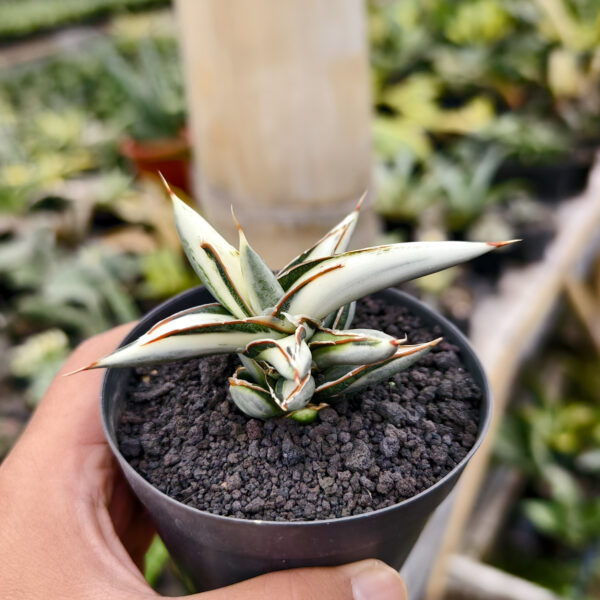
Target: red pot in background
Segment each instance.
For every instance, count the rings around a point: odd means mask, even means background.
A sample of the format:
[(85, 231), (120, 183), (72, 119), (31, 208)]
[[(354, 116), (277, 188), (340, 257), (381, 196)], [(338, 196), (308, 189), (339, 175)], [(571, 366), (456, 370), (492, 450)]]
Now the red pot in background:
[(129, 137), (124, 138), (119, 144), (119, 152), (133, 164), (136, 175), (141, 176), (148, 174), (156, 176), (159, 171), (171, 185), (180, 189), (189, 194), (191, 193), (190, 162), (190, 146), (186, 130), (183, 130), (177, 138), (169, 138), (139, 141)]

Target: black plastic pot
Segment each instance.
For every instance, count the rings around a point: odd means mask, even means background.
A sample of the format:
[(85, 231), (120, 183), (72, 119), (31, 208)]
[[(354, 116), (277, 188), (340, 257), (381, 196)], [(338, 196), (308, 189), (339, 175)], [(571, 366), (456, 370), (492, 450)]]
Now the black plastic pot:
[[(103, 425), (109, 444), (133, 490), (148, 510), (161, 537), (175, 561), (200, 590), (217, 588), (267, 572), (296, 567), (337, 565), (366, 558), (379, 558), (398, 570), (403, 564), (430, 515), (453, 488), (465, 466), (480, 444), (487, 428), (491, 414), (491, 399), (488, 382), (478, 359), (466, 338), (449, 322), (419, 301), (399, 291), (390, 289), (376, 294), (390, 303), (402, 303), (426, 322), (441, 325), (445, 339), (458, 346), (464, 363), (483, 392), (478, 435), (474, 446), (463, 460), (448, 474), (434, 485), (419, 494), (396, 505), (361, 515), (329, 520), (298, 522), (276, 522), (239, 519), (214, 515), (185, 505), (160, 492), (138, 474), (119, 452), (115, 431), (121, 414), (130, 369), (110, 369), (105, 373), (101, 393), (101, 412)], [(179, 295), (161, 305), (144, 317), (121, 343), (127, 343), (135, 339), (157, 321), (177, 311), (214, 300), (204, 288), (195, 288)]]
[(519, 180), (526, 184), (539, 200), (552, 204), (579, 194), (585, 189), (591, 167), (593, 163), (593, 152), (581, 151), (571, 156), (556, 157), (551, 163), (536, 163), (528, 164), (509, 159), (500, 167), (494, 179), (495, 184), (512, 180)]

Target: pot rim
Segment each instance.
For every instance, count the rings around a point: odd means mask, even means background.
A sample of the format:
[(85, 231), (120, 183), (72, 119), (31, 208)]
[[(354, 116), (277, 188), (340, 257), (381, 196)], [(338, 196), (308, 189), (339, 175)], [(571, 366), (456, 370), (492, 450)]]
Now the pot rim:
[[(444, 476), (435, 483), (417, 494), (387, 507), (355, 515), (335, 518), (306, 521), (280, 521), (242, 518), (219, 515), (187, 505), (169, 496), (154, 486), (134, 469), (121, 453), (116, 442), (112, 437), (107, 419), (108, 412), (103, 409), (106, 389), (110, 372), (116, 368), (106, 369), (101, 382), (99, 404), (102, 427), (108, 444), (121, 466), (144, 487), (149, 487), (165, 501), (203, 517), (208, 517), (242, 525), (256, 525), (282, 527), (312, 527), (345, 523), (380, 515), (417, 502), (441, 487), (459, 471), (463, 469), (480, 446), (488, 430), (492, 415), (492, 396), (489, 381), (479, 357), (466, 337), (454, 324), (420, 300), (403, 291), (393, 288), (388, 288), (372, 295), (384, 292), (392, 292), (411, 309), (416, 305), (436, 320), (445, 331), (451, 333), (460, 346), (461, 352), (470, 352), (473, 364), (469, 372), (480, 371), (482, 382), (482, 398), (480, 410), (480, 420), (478, 432), (475, 442), (463, 459)], [(132, 328), (118, 346), (124, 345), (125, 341), (142, 322), (165, 309), (173, 300), (192, 296), (205, 286), (200, 285), (185, 291), (165, 301), (144, 315), (133, 329)]]

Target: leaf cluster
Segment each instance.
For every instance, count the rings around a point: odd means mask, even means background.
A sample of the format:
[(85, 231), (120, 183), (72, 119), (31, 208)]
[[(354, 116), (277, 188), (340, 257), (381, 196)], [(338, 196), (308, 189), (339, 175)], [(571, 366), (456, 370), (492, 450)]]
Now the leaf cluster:
[(177, 232), (191, 265), (217, 302), (187, 309), (162, 320), (133, 342), (81, 369), (144, 365), (217, 353), (237, 353), (242, 364), (229, 379), (231, 397), (240, 410), (252, 417), (266, 419), (285, 414), (305, 423), (313, 419), (325, 403), (344, 393), (351, 393), (389, 377), (411, 365), (441, 340), (411, 346), (376, 330), (350, 329), (355, 301), (363, 296), (412, 278), (432, 273), (485, 253), (502, 244), (464, 242), (398, 243), (351, 251), (346, 249), (358, 218), (360, 204), (313, 246), (300, 254), (275, 275), (248, 242), (239, 224), (239, 249), (234, 248), (199, 215), (169, 190), (173, 205)]

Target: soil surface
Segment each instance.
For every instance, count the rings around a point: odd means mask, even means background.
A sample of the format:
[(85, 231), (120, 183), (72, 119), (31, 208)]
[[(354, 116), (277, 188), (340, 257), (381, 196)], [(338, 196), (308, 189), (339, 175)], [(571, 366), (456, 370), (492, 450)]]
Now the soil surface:
[[(137, 368), (129, 383), (128, 397), (118, 430), (120, 450), (134, 468), (157, 488), (185, 504), (220, 515), (242, 518), (282, 521), (326, 519), (355, 515), (386, 507), (421, 492), (442, 478), (464, 457), (477, 439), (481, 391), (462, 365), (457, 347), (443, 341), (426, 357), (388, 382), (376, 384), (321, 410), (316, 421), (304, 427), (285, 417), (264, 422), (244, 416), (229, 399), (227, 379), (239, 363), (235, 355), (213, 356), (146, 368)], [(389, 306), (369, 297), (359, 302), (353, 327), (381, 329), (397, 337), (408, 336), (408, 344), (438, 338), (442, 331), (429, 328), (402, 306)]]

